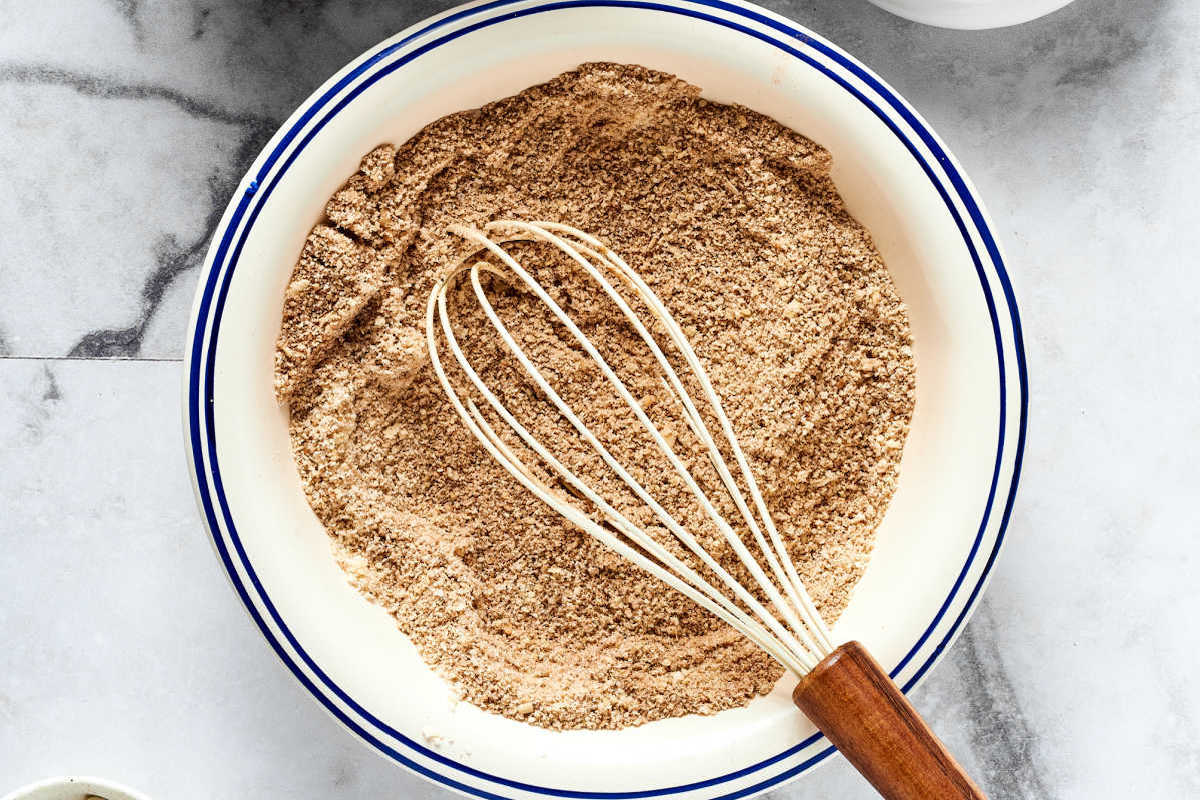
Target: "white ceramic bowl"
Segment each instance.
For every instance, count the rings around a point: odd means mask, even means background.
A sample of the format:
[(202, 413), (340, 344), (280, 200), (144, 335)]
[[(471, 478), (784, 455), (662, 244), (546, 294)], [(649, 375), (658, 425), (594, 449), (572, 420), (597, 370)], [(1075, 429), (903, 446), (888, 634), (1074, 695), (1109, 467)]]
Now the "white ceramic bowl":
[(835, 633), (864, 640), (906, 690), (919, 681), (961, 629), (983, 587), (1001, 542), (1014, 495), (1025, 429), (1025, 369), (1015, 301), (982, 206), (952, 157), (916, 113), (872, 73), (819, 36), (758, 7), (715, 0), (498, 0), (445, 12), (382, 43), (335, 75), (295, 112), (255, 162), (226, 211), (208, 254), (195, 303), (185, 386), (187, 444), (198, 500), (224, 567), (254, 620), (284, 663), (330, 713), (381, 754), (443, 785), (480, 797), (743, 797), (771, 788), (812, 768), (832, 750), (792, 706), (786, 679), (771, 695), (718, 715), (665, 720), (628, 730), (551, 732), (450, 702), (448, 687), (429, 670), (387, 614), (358, 596), (333, 561), (326, 535), (306, 504), (291, 455), (285, 415), (272, 398), (272, 353), (291, 267), (325, 200), (355, 168), (361, 155), (382, 141), (400, 143), (438, 116), (501, 98), (590, 59), (633, 62), (679, 74), (717, 101), (736, 101), (775, 118), (830, 148), (835, 160), (834, 177), (852, 212), (871, 230), (911, 311), (918, 376), (917, 406), (897, 493), (878, 535), (876, 552)]
[(869, 0), (875, 5), (910, 20), (939, 27), (977, 30), (1003, 27), (1024, 23), (1051, 13), (1069, 4), (1073, 0)]
[(101, 797), (105, 800), (149, 800), (144, 795), (128, 787), (103, 779), (92, 777), (57, 777), (43, 780), (23, 787), (3, 796), (2, 800), (83, 800), (90, 795)]

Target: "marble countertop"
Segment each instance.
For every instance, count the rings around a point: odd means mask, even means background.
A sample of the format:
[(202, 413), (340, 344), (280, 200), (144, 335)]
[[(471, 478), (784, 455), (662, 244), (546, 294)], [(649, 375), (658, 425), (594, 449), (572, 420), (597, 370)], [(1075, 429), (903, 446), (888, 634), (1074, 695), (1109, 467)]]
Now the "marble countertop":
[[(180, 363), (186, 318), (207, 239), (244, 169), (284, 117), (330, 74), (365, 48), (449, 3), (99, 0), (76, 4), (12, 0), (0, 4), (0, 341), (0, 792), (51, 773), (99, 774), (175, 800), (294, 797), (450, 797), (369, 752), (324, 714), (277, 662), (227, 586), (193, 506), (179, 431)], [(914, 701), (995, 798), (1200, 798), (1200, 653), (1199, 522), (1200, 375), (1194, 354), (1200, 320), (1200, 194), (1200, 14), (1194, 0), (1082, 0), (1038, 22), (988, 33), (952, 32), (906, 23), (859, 0), (766, 0), (769, 6), (826, 35), (879, 72), (920, 110), (953, 149), (986, 199), (1004, 242), (1025, 325), (1032, 389), (1029, 445), (1008, 545), (981, 608), (946, 659), (914, 694)], [(772, 794), (777, 798), (872, 796), (844, 761), (836, 759), (810, 777)]]

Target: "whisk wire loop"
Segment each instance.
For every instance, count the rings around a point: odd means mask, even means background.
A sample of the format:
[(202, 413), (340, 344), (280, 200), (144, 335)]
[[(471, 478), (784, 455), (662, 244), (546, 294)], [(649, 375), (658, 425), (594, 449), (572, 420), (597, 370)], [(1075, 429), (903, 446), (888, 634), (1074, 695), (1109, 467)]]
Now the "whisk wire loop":
[(579, 248), (607, 263), (626, 280), (665, 328), (699, 382), (716, 417), (774, 547), (774, 552), (767, 547), (754, 516), (750, 512), (711, 434), (674, 370), (640, 323), (624, 303), (620, 304), (628, 319), (633, 322), (668, 376), (671, 393), (682, 406), (685, 419), (693, 432), (707, 448), (712, 462), (731, 498), (746, 522), (776, 577), (796, 607), (801, 608), (819, 623), (812, 628), (824, 653), (833, 649), (829, 634), (808, 594), (780, 537), (730, 422), (712, 386), (707, 374), (683, 332), (653, 290), (614, 252), (586, 233), (560, 223), (538, 222), (545, 229), (563, 231), (603, 249), (604, 256), (589, 248)]
[[(431, 362), (442, 386), (463, 422), (489, 453), (523, 486), (569, 521), (652, 575), (683, 594), (730, 625), (756, 643), (792, 671), (800, 674), (812, 666), (799, 663), (779, 641), (689, 567), (631, 523), (545, 449), (503, 406), (492, 406), (523, 440), (575, 489), (599, 506), (613, 524), (634, 542), (662, 560), (667, 567), (678, 571), (679, 577), (623, 542), (576, 507), (555, 494), (504, 442), (471, 401), (464, 403), (450, 383), (436, 350), (430, 349)], [(430, 298), (426, 320), (426, 334), (431, 340), (434, 335), (435, 307), (446, 301), (443, 293)], [(490, 394), (467, 362), (463, 368), (481, 393)], [(451, 332), (447, 336), (452, 352), (460, 349)], [(444, 334), (448, 326), (447, 315), (440, 313)]]
[[(789, 646), (796, 647), (795, 637), (799, 637), (807, 648), (815, 646), (803, 625), (763, 572), (740, 538), (715, 507), (636, 399), (591, 342), (542, 287), (500, 246), (478, 233), (463, 229), (459, 234), (477, 241), (501, 259), (550, 309), (594, 360), (610, 383), (627, 404), (692, 492), (701, 506), (775, 605), (782, 610), (792, 629), (791, 634), (777, 632)], [(710, 555), (611, 454), (579, 419), (517, 344), (494, 310), (472, 268), (472, 282), (477, 299), (495, 330), (529, 375), (584, 439), (655, 514), (664, 525), (711, 569), (767, 624), (775, 630), (778, 620), (762, 607), (744, 587), (718, 565)], [(652, 337), (624, 299), (598, 271), (560, 239), (529, 223), (511, 223), (535, 238), (546, 238), (573, 258), (604, 290), (630, 320), (685, 398), (694, 414), (695, 408), (671, 366)], [(724, 463), (714, 445), (709, 455), (723, 469)]]
[[(574, 524), (740, 631), (797, 675), (803, 675), (832, 650), (830, 636), (787, 553), (729, 421), (701, 363), (674, 318), (642, 278), (614, 252), (586, 233), (560, 223), (508, 221), (490, 222), (483, 231), (456, 225), (451, 231), (477, 246), (432, 290), (427, 308), (426, 333), (431, 361), (442, 386), (464, 424), (502, 466), (536, 496)], [(482, 260), (468, 267), (466, 262), (485, 249), (542, 302), (588, 354), (663, 454), (784, 621), (787, 627), (711, 556), (687, 530), (625, 468), (578, 417), (515, 340), (489, 300), (479, 277), (485, 272), (511, 284), (505, 271)], [(585, 271), (622, 313), (649, 350), (666, 377), (660, 381), (678, 405), (682, 418), (704, 447), (724, 487), (755, 540), (775, 580), (771, 580), (637, 400), (594, 345), (547, 292), (500, 244), (524, 239), (552, 244)], [(473, 367), (454, 334), (447, 307), (447, 293), (465, 272), (469, 276), (473, 293), (493, 329), (530, 378), (582, 438), (653, 513), (666, 529), (728, 587), (750, 614), (632, 522), (571, 471), (510, 413)], [(438, 352), (438, 328), (460, 368), (490, 407), (559, 478), (594, 505), (613, 528), (651, 556), (644, 555), (545, 484), (502, 439), (472, 400), (463, 401), (448, 377)], [(651, 312), (700, 384), (762, 521), (761, 527), (748, 505), (715, 440), (680, 377), (649, 330), (601, 270), (615, 274)], [(508, 236), (496, 237), (496, 231), (509, 231)]]

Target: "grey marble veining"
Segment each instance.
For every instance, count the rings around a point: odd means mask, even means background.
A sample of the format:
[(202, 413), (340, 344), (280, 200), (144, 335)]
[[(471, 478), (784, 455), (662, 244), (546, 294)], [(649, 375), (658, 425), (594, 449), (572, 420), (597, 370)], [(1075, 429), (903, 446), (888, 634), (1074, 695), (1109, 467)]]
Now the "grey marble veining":
[[(92, 2), (0, 2), (0, 325), (0, 586), (0, 790), (52, 773), (93, 772), (141, 786), (157, 797), (449, 797), (367, 752), (329, 720), (275, 662), (222, 577), (192, 506), (178, 430), (179, 358), (198, 267), (213, 229), (238, 179), (278, 124), (325, 78), (376, 41), (450, 4), (442, 2)], [(859, 0), (775, 0), (765, 4), (815, 29), (863, 60), (908, 98), (944, 138), (981, 190), (1003, 242), (1023, 314), (1032, 383), (1029, 447), (1008, 541), (981, 609), (946, 659), (913, 697), (994, 798), (1200, 798), (1200, 688), (1192, 673), (1200, 651), (1196, 448), (1200, 441), (1200, 379), (1192, 352), (1200, 324), (1200, 201), (1193, 185), (1200, 168), (1200, 7), (1192, 0), (1080, 0), (1048, 18), (1016, 28), (971, 34), (905, 23)], [(836, 759), (773, 797), (871, 797), (851, 769)]]

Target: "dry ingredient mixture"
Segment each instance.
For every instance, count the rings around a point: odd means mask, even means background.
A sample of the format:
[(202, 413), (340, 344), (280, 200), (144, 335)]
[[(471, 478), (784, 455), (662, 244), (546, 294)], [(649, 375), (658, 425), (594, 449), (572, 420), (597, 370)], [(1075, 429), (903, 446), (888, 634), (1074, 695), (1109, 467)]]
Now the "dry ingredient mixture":
[[(428, 366), (423, 324), (432, 283), (462, 259), (467, 249), (446, 227), (509, 218), (566, 221), (602, 239), (640, 272), (680, 322), (709, 371), (802, 577), (827, 621), (837, 618), (868, 559), (874, 534), (892, 494), (914, 403), (914, 369), (906, 311), (867, 232), (847, 214), (829, 176), (831, 157), (812, 141), (747, 108), (704, 101), (696, 88), (673, 76), (635, 66), (591, 63), (507, 99), (438, 120), (398, 147), (383, 144), (365, 156), (358, 172), (328, 201), (325, 219), (309, 234), (287, 290), (276, 362), (276, 394), (289, 405), (292, 444), (308, 500), (331, 537), (336, 558), (362, 592), (391, 613), (428, 663), (448, 679), (466, 701), (548, 728), (620, 728), (666, 717), (734, 708), (773, 688), (782, 669), (731, 629), (562, 520), (511, 479), (462, 427)], [(498, 310), (567, 398), (617, 455), (726, 564), (730, 553), (587, 358), (523, 293), (492, 283)], [(615, 308), (542, 244), (513, 246), (617, 367), (702, 481), (711, 469), (660, 387), (657, 374)], [(476, 304), (463, 302), (456, 323), (477, 367), (521, 420), (576, 468), (611, 489), (615, 484), (483, 331)], [(620, 501), (639, 522), (652, 523), (646, 511)]]

